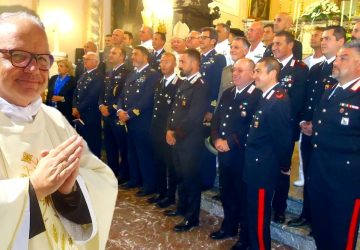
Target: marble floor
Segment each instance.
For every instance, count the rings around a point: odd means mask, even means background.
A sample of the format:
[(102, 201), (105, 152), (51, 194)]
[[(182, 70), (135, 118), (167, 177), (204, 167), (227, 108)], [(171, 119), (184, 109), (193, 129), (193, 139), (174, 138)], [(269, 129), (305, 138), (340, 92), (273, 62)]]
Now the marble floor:
[[(221, 218), (216, 217), (202, 211), (200, 218), (200, 226), (184, 233), (177, 233), (172, 230), (174, 225), (183, 220), (179, 217), (167, 217), (162, 214), (164, 209), (160, 209), (146, 202), (148, 197), (140, 198), (135, 196), (136, 189), (128, 191), (128, 190), (119, 189), (118, 197), (109, 239), (106, 250), (139, 250), (143, 249), (150, 250), (178, 250), (182, 249), (193, 250), (216, 250), (229, 249), (236, 242), (236, 238), (218, 241), (211, 240), (208, 236), (213, 231), (218, 229), (221, 222)], [(273, 242), (272, 249), (277, 250), (289, 250), (292, 248), (281, 245), (277, 242)]]

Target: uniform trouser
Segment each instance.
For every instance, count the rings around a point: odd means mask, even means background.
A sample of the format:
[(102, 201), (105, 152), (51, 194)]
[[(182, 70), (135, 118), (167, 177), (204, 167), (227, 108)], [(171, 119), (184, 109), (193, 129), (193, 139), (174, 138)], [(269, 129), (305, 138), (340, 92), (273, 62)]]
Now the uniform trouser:
[(270, 222), (271, 220), (271, 203), (274, 193), (274, 189), (269, 187), (265, 188), (254, 187), (250, 185), (247, 185), (247, 207), (249, 231), (250, 247), (251, 250), (271, 250)]
[(309, 168), (310, 160), (312, 149), (311, 140), (311, 136), (309, 136), (302, 134), (302, 139), (300, 147), (301, 147), (301, 153), (303, 161), (304, 184), (303, 199), (303, 208), (302, 210), (301, 217), (306, 219), (311, 222), (310, 203), (309, 197), (308, 182)]
[(96, 155), (99, 158), (101, 158), (101, 145), (102, 147), (101, 138), (101, 117), (99, 116), (98, 120), (87, 120), (86, 117), (82, 117), (83, 122), (84, 121), (85, 125), (76, 125), (76, 129), (79, 134), (83, 137), (92, 153)]
[(172, 147), (167, 144), (165, 139), (165, 135), (163, 136), (157, 135), (159, 136), (155, 138), (153, 135), (154, 162), (155, 167), (156, 171), (156, 175), (157, 191), (160, 197), (164, 198), (167, 197), (172, 200), (175, 200), (176, 186), (177, 183), (175, 169), (173, 162), (172, 155)]
[(129, 184), (134, 185), (142, 185), (143, 191), (147, 193), (151, 193), (155, 192), (156, 188), (155, 177), (155, 170), (153, 162), (153, 153), (151, 141), (148, 130), (139, 129), (138, 127), (134, 127), (128, 126), (128, 151), (129, 173), (130, 175)]
[[(319, 177), (320, 169), (327, 169), (329, 157), (333, 152), (325, 152), (318, 149), (312, 152), (311, 159), (308, 187), (311, 206), (312, 230), (318, 250), (334, 250), (343, 249), (350, 250), (355, 249), (359, 225), (360, 203), (359, 185), (347, 186), (344, 183), (335, 187), (331, 187), (325, 181), (327, 177)], [(334, 174), (331, 168), (328, 171), (329, 174)], [(345, 168), (348, 166), (342, 166)]]
[(174, 161), (177, 178), (178, 188), (178, 194), (179, 198), (177, 206), (178, 211), (184, 214), (185, 219), (189, 220), (193, 223), (197, 223), (199, 221), (199, 217), (201, 200), (201, 183), (200, 166), (199, 162), (200, 158), (199, 151), (203, 142), (203, 138), (189, 138), (195, 135), (189, 135), (186, 140), (179, 142), (178, 140), (173, 148), (173, 161)]
[[(284, 215), (287, 207), (287, 203), (288, 195), (290, 187), (290, 175), (279, 173), (278, 183), (275, 189), (274, 198), (273, 196), (272, 206), (276, 215)], [(295, 144), (295, 141), (293, 141), (292, 150), (292, 155), (293, 153), (294, 148)], [(290, 170), (290, 166), (286, 166), (289, 167)]]
[(200, 164), (201, 166), (201, 179), (202, 189), (208, 189), (213, 187), (215, 181), (216, 175), (216, 156), (207, 149), (204, 143), (203, 144), (200, 152), (201, 156)]
[(312, 231), (318, 250), (337, 250), (342, 249), (351, 250), (355, 249), (359, 225), (360, 201), (360, 197), (354, 198), (347, 198), (341, 195), (335, 195), (321, 187), (314, 187), (310, 186), (309, 188), (311, 191), (310, 195), (312, 223)]
[(117, 117), (103, 117), (104, 125), (103, 125), (105, 148), (106, 150), (107, 162), (110, 167), (113, 171), (116, 176), (119, 176), (124, 179), (129, 179), (129, 172), (127, 158), (127, 146), (126, 131), (125, 126), (119, 125), (118, 121), (119, 121)]
[(219, 153), (218, 157), (219, 161), (219, 174), (220, 194), (220, 198), (222, 203), (224, 214), (224, 218), (221, 227), (222, 230), (229, 233), (233, 232), (237, 232), (239, 227), (239, 223), (240, 223), (242, 231), (245, 230), (247, 222), (246, 201), (246, 186), (242, 178), (242, 174), (244, 163), (244, 151), (235, 151), (237, 152)]

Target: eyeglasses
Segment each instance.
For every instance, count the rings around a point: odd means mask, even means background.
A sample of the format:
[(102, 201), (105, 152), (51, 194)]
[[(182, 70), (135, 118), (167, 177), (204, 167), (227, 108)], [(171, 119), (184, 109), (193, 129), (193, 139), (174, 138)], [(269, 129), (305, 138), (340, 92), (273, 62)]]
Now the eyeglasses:
[(187, 40), (192, 40), (199, 39), (199, 37), (187, 37)]
[(34, 58), (36, 62), (39, 69), (40, 70), (44, 71), (48, 71), (51, 67), (54, 61), (53, 55), (49, 54), (34, 54), (26, 51), (20, 50), (12, 50), (0, 49), (0, 52), (4, 54), (9, 54), (11, 64), (15, 67), (21, 68), (25, 68), (29, 66)]
[(200, 36), (199, 38), (202, 40), (209, 39), (207, 38), (211, 39), (210, 38), (209, 36)]

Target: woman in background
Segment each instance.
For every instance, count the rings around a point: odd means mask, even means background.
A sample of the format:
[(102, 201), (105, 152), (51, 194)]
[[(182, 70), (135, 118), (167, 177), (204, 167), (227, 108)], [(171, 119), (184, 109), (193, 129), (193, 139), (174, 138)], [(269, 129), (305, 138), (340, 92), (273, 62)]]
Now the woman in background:
[(76, 85), (76, 81), (74, 75), (74, 69), (72, 64), (69, 60), (65, 59), (66, 60), (61, 60), (57, 62), (58, 68), (58, 74), (51, 77), (48, 84), (48, 91), (46, 100), (46, 104), (54, 107), (58, 109), (66, 118), (71, 125), (73, 120), (72, 111), (72, 101), (73, 95)]

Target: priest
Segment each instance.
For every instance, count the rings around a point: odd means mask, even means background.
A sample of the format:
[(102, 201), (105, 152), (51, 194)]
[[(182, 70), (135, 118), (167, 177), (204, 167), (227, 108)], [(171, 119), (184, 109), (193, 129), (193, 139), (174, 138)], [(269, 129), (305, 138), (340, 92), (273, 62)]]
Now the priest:
[(47, 85), (49, 70), (54, 60), (50, 54), (47, 37), (43, 25), (38, 18), (24, 12), (5, 12), (0, 15), (0, 175), (0, 244), (3, 249), (105, 249), (112, 218), (117, 192), (117, 182), (111, 170), (90, 152), (85, 142), (74, 130), (57, 109), (43, 105), (40, 97)]

